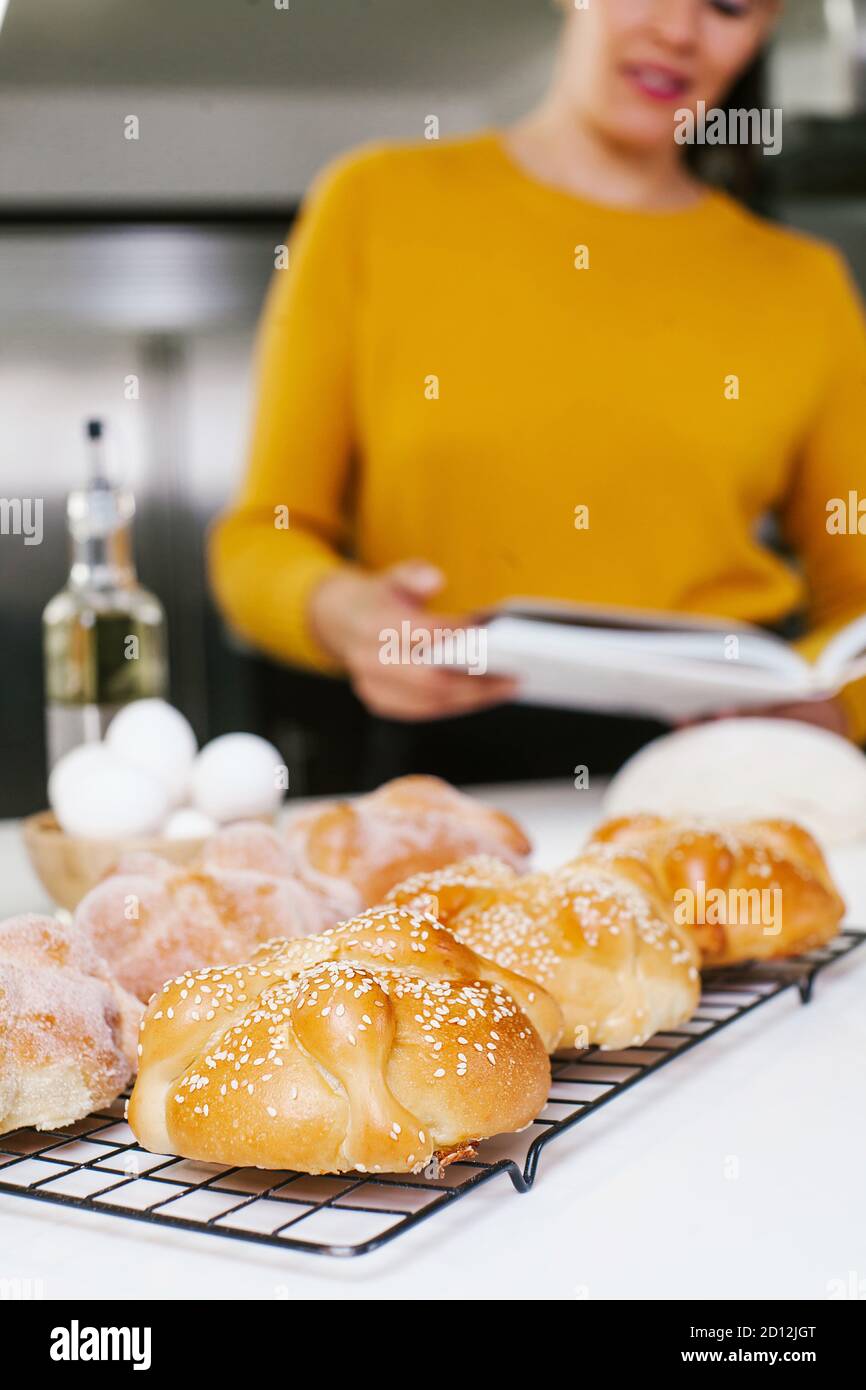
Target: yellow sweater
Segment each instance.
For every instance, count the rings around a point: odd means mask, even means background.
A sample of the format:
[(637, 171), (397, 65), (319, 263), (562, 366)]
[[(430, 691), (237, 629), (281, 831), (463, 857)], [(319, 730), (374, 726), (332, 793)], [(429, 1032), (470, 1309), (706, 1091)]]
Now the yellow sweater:
[[(839, 625), (866, 609), (866, 538), (827, 532), (827, 503), (866, 486), (866, 330), (858, 300), (837, 253), (812, 239), (764, 222), (716, 192), (686, 211), (648, 213), (602, 206), (534, 181), (517, 167), (495, 133), (449, 143), (369, 149), (338, 162), (318, 181), (293, 232), (289, 268), (275, 272), (260, 334), (258, 403), (249, 467), (239, 498), (215, 529), (210, 552), (214, 587), (228, 619), (260, 648), (287, 661), (329, 669), (307, 626), (310, 591), (349, 556), (372, 569), (411, 557), (434, 561), (448, 577), (442, 608), (468, 611), (518, 594), (772, 621), (805, 603), (813, 633), (804, 648), (813, 655)], [(787, 565), (760, 542), (758, 519), (776, 509), (795, 559)], [(866, 682), (846, 692), (858, 736), (866, 735)]]

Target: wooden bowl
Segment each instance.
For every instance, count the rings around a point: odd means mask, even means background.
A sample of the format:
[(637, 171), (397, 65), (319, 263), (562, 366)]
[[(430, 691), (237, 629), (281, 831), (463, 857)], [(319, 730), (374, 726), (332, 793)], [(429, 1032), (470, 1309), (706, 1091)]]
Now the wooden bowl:
[(52, 812), (44, 811), (26, 818), (23, 824), (23, 837), (32, 866), (45, 889), (57, 905), (72, 912), (89, 890), (106, 875), (123, 854), (142, 851), (156, 854), (175, 864), (184, 865), (200, 853), (204, 843), (204, 838), (170, 839), (159, 836), (130, 839), (93, 839), (71, 836), (61, 830)]

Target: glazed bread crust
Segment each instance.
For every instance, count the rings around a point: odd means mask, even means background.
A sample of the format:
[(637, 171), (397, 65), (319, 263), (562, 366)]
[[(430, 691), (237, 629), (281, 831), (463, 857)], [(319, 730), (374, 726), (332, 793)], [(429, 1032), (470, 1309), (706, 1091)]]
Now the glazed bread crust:
[(426, 905), (464, 944), (497, 963), (538, 982), (557, 1000), (566, 1022), (562, 1045), (583, 1048), (593, 1044), (612, 1050), (640, 1044), (657, 1031), (678, 1025), (695, 1011), (700, 989), (697, 952), (687, 931), (674, 925), (644, 866), (615, 854), (586, 855), (553, 874), (516, 875), (507, 865), (479, 858), (434, 873), (416, 876), (390, 894), (393, 902), (418, 908)]
[(799, 954), (824, 944), (837, 934), (845, 909), (818, 844), (802, 826), (787, 820), (743, 821), (724, 825), (677, 821), (647, 815), (617, 818), (600, 826), (587, 849), (591, 854), (599, 845), (627, 855), (651, 873), (678, 920), (688, 926), (698, 944), (704, 965), (713, 966)]
[(476, 957), (426, 915), (383, 906), (316, 937), (269, 943), (248, 964), (200, 971), (169, 982), (150, 1004), (143, 1023), (139, 1075), (129, 1106), (129, 1123), (145, 1147), (207, 1161), (318, 1173), (419, 1171), (434, 1158), (447, 1162), (482, 1138), (527, 1126), (545, 1103), (550, 1077), (547, 1049), (562, 1027), (557, 1005), (538, 987)]

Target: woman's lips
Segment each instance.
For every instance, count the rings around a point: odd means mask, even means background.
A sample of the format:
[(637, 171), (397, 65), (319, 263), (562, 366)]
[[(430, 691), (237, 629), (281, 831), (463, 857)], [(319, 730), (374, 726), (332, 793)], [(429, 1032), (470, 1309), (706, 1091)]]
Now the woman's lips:
[(656, 102), (668, 104), (681, 99), (687, 92), (690, 86), (688, 79), (671, 69), (652, 64), (640, 65), (634, 64), (623, 68), (624, 75), (635, 88), (645, 97)]

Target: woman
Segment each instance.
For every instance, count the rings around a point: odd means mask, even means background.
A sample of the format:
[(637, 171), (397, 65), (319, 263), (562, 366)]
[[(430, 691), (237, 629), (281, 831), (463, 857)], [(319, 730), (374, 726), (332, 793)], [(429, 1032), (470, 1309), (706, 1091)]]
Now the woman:
[[(510, 129), (457, 140), (369, 150), (340, 161), (319, 181), (294, 234), (290, 269), (275, 276), (261, 333), (260, 394), (249, 469), (240, 499), (216, 530), (211, 551), (214, 583), (226, 615), (260, 648), (290, 663), (346, 673), (367, 708), (392, 720), (425, 721), (471, 713), (472, 737), (490, 727), (478, 711), (511, 698), (509, 682), (380, 661), (382, 630), (446, 625), (511, 595), (529, 595), (716, 615), (770, 625), (805, 606), (811, 627), (802, 649), (814, 655), (839, 626), (866, 608), (866, 549), (862, 537), (827, 533), (827, 503), (862, 484), (866, 414), (866, 332), (856, 296), (836, 252), (808, 238), (762, 221), (694, 178), (675, 135), (679, 110), (716, 107), (766, 43), (779, 10), (777, 0), (609, 0), (567, 10), (552, 87), (538, 109)], [(784, 711), (862, 739), (866, 734), (866, 682), (835, 699)], [(760, 542), (759, 521), (776, 511), (797, 568)]]

